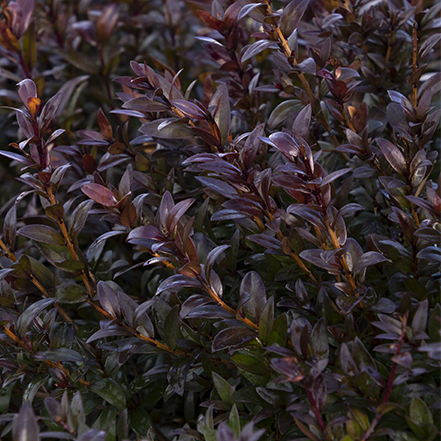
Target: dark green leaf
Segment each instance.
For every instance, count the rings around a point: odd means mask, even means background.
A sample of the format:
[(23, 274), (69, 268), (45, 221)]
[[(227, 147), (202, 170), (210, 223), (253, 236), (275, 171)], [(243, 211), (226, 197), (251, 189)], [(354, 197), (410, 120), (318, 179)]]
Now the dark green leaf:
[(18, 230), (18, 234), (26, 237), (33, 240), (47, 244), (61, 246), (65, 245), (63, 237), (54, 229), (46, 225), (29, 225), (23, 227)]
[(125, 409), (126, 405), (126, 398), (124, 392), (119, 383), (111, 378), (104, 378), (90, 385), (90, 390), (121, 411)]

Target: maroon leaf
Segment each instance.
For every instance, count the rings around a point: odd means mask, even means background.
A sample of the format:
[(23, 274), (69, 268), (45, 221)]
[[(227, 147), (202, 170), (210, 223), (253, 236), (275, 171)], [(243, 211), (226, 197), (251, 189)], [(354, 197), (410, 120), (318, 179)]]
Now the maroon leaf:
[(119, 318), (121, 317), (120, 307), (118, 298), (114, 290), (106, 283), (102, 281), (98, 281), (97, 290), (98, 299), (103, 309), (108, 313), (114, 317)]
[(243, 306), (243, 309), (245, 313), (252, 321), (257, 322), (261, 316), (267, 300), (265, 286), (262, 279), (258, 273), (254, 271), (251, 271), (246, 274), (241, 283), (240, 288), (240, 302)]
[(267, 49), (272, 48), (274, 49), (278, 47), (276, 42), (269, 40), (259, 40), (248, 47), (243, 54), (241, 58), (241, 63), (243, 63), (251, 58)]
[(205, 11), (201, 10), (197, 10), (198, 14), (204, 23), (206, 25), (212, 29), (216, 30), (220, 32), (223, 31), (224, 25), (223, 21), (215, 18)]
[(226, 197), (232, 197), (237, 196), (236, 190), (230, 185), (218, 179), (207, 177), (197, 177), (195, 178), (205, 186), (219, 194), (220, 194)]
[(149, 99), (146, 97), (138, 97), (124, 103), (122, 106), (123, 109), (127, 109), (134, 110), (142, 112), (161, 112), (168, 111), (170, 108), (166, 105), (157, 101)]
[(88, 197), (96, 202), (101, 204), (107, 207), (115, 206), (117, 204), (117, 200), (115, 196), (112, 191), (105, 187), (99, 184), (91, 183), (92, 184), (87, 184), (81, 187), (81, 191), (88, 196)]
[(110, 38), (112, 34), (114, 28), (118, 20), (119, 15), (119, 11), (120, 5), (116, 3), (110, 3), (105, 6), (102, 10), (97, 22), (96, 30), (98, 39), (101, 42), (107, 42)]
[(324, 186), (329, 184), (338, 178), (342, 176), (352, 170), (351, 168), (344, 168), (346, 169), (341, 169), (333, 172), (324, 177), (320, 185), (320, 187), (324, 187)]
[(283, 34), (287, 39), (297, 27), (309, 3), (309, 0), (292, 0), (284, 9), (281, 18), (280, 23), (280, 27)]
[(387, 160), (394, 170), (401, 175), (405, 175), (406, 171), (406, 162), (404, 157), (401, 151), (393, 144), (389, 141), (379, 138), (381, 139), (377, 139), (377, 143), (380, 149)]
[(212, 344), (212, 352), (216, 352), (221, 350), (239, 347), (250, 341), (255, 339), (257, 337), (257, 333), (249, 328), (241, 327), (234, 327), (232, 328), (228, 328), (221, 331), (214, 337)]
[(183, 201), (182, 201), (172, 207), (167, 216), (167, 219), (165, 223), (166, 227), (170, 234), (173, 234), (174, 230), (178, 223), (181, 218), (189, 208), (195, 201), (195, 199), (188, 199)]
[(16, 205), (14, 204), (8, 211), (5, 217), (3, 227), (3, 239), (10, 249), (14, 250), (16, 238), (17, 226), (17, 222)]
[(58, 93), (49, 100), (47, 102), (43, 108), (40, 118), (40, 129), (42, 132), (46, 131), (49, 127), (50, 123), (56, 112), (61, 102), (63, 95), (62, 93)]
[(230, 245), (223, 245), (216, 247), (209, 252), (206, 259), (204, 268), (205, 274), (205, 276), (209, 284), (210, 284), (211, 273), (213, 268), (214, 264), (218, 258), (226, 249), (230, 247)]
[(303, 138), (306, 138), (308, 133), (311, 119), (311, 106), (309, 103), (297, 116), (293, 123), (292, 130), (295, 134)]
[(223, 82), (217, 89), (210, 101), (209, 108), (218, 127), (221, 135), (221, 141), (224, 146), (227, 142), (230, 131), (230, 121), (231, 115), (230, 108), (228, 86)]
[(19, 87), (18, 93), (24, 105), (27, 106), (28, 100), (28, 98), (33, 97), (37, 98), (37, 88), (34, 82), (30, 79), (25, 79), (23, 80), (17, 84)]
[[(284, 132), (278, 132), (270, 135), (269, 139), (272, 145), (274, 145), (279, 151), (290, 159), (293, 157), (297, 157), (300, 153), (300, 149), (296, 141), (288, 134)], [(266, 142), (266, 140), (264, 137), (263, 141)]]
[(363, 269), (369, 266), (371, 266), (385, 261), (389, 261), (387, 258), (378, 252), (373, 251), (369, 251), (361, 256), (357, 261), (354, 266), (353, 271), (357, 273), (361, 271)]

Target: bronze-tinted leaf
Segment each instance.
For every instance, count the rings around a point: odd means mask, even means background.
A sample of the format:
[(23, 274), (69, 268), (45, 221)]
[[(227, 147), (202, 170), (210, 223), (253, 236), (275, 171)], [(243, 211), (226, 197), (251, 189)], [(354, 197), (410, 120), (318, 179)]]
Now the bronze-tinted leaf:
[(117, 200), (115, 196), (112, 191), (105, 187), (99, 184), (91, 183), (92, 184), (87, 184), (81, 187), (81, 191), (87, 196), (91, 199), (98, 203), (107, 207), (111, 207), (117, 205)]

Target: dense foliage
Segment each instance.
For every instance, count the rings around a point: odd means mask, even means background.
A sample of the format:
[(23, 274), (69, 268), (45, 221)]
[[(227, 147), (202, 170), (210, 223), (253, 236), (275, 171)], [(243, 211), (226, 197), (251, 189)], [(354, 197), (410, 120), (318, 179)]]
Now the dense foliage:
[(304, 0), (251, 2), (247, 0), (126, 0), (113, 3), (69, 0), (19, 0), (2, 2), (0, 25), (1, 174), (0, 243), (0, 438), (17, 441), (47, 439), (89, 441), (135, 440), (278, 441), (431, 441), (439, 437), (441, 340), (440, 271), (441, 203), (439, 109), (440, 2), (416, 0)]

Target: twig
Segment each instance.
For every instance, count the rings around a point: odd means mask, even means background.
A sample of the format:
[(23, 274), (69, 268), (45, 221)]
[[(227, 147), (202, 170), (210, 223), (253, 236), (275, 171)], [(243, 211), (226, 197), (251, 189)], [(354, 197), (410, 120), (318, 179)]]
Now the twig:
[[(63, 219), (57, 220), (58, 224), (67, 246), (70, 253), (73, 259), (79, 262), (81, 262), (76, 252), (75, 247), (70, 237)], [(94, 291), (86, 274), (84, 270), (81, 270), (81, 277), (89, 295), (92, 298), (94, 294)], [(47, 187), (47, 192), (50, 201), (52, 205), (56, 204), (57, 202), (49, 184)]]
[(133, 329), (117, 318), (107, 312), (100, 307), (96, 305), (90, 300), (86, 300), (87, 303), (92, 306), (95, 310), (108, 319), (113, 321), (125, 329), (133, 335), (141, 340), (154, 345), (160, 349), (173, 354), (178, 355), (184, 356), (188, 356), (193, 355), (176, 349), (172, 349), (165, 344), (155, 339), (145, 336), (137, 331)]

